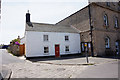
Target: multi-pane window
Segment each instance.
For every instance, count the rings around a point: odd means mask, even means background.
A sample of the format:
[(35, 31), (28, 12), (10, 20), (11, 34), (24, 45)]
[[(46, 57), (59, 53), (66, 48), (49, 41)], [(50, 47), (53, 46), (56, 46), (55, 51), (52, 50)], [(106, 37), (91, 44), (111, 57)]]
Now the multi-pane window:
[(106, 48), (110, 48), (110, 39), (111, 38), (107, 37), (105, 39), (105, 46)]
[(65, 46), (65, 52), (69, 52), (69, 46)]
[(115, 17), (115, 28), (118, 28), (118, 19), (119, 18)]
[(65, 41), (69, 41), (69, 36), (65, 36)]
[(44, 35), (43, 37), (44, 41), (48, 41), (48, 35)]
[(108, 17), (106, 13), (104, 16), (104, 25), (107, 26), (108, 26)]
[(44, 53), (49, 53), (49, 47), (44, 47)]

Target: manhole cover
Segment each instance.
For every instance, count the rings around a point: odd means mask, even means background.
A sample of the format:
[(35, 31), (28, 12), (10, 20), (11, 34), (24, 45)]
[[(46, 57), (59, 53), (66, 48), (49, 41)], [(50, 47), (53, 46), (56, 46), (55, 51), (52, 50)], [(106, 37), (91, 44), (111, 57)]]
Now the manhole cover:
[(64, 71), (66, 69), (64, 68), (57, 68), (58, 71)]

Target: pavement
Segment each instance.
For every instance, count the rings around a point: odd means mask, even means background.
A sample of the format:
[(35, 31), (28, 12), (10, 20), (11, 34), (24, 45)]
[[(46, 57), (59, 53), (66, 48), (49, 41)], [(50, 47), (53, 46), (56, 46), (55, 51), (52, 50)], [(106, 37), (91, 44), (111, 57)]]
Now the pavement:
[(82, 57), (77, 55), (78, 56), (69, 56), (58, 58), (52, 58), (54, 57), (46, 58), (37, 58), (26, 60), (24, 56), (20, 57), (13, 56), (9, 54), (3, 50), (2, 52), (4, 52), (3, 55), (6, 56), (3, 62), (3, 65), (7, 66), (7, 68), (8, 68), (12, 71), (11, 78), (118, 78), (118, 60), (114, 58), (110, 58), (94, 57), (89, 57), (89, 64), (86, 63), (86, 57)]
[(3, 59), (1, 60), (0, 61), (2, 61), (2, 65), (4, 65), (14, 63), (24, 63), (24, 60), (20, 59), (19, 58), (15, 56), (10, 53), (8, 53), (6, 49), (1, 49), (0, 51), (1, 57), (0, 55), (0, 59)]
[(50, 64), (59, 65), (97, 65), (110, 62), (114, 61), (118, 61), (117, 60), (116, 58), (110, 58), (96, 57), (88, 57), (89, 63), (87, 63), (86, 57), (76, 56), (78, 57), (74, 56), (66, 56), (68, 57), (54, 58), (36, 58), (30, 59), (28, 60), (32, 62), (35, 63), (33, 62), (42, 63)]
[[(89, 63), (91, 64), (87, 64), (86, 61), (86, 57), (76, 57), (72, 56), (72, 58), (68, 57), (70, 58), (65, 57), (67, 58), (38, 58), (26, 60), (27, 62), (19, 64), (20, 63), (16, 64), (10, 64), (9, 67), (13, 68), (14, 66), (14, 69), (12, 69), (13, 73), (17, 73), (12, 75), (12, 78), (20, 78), (18, 77), (27, 78), (118, 78), (118, 60), (114, 58), (109, 58), (93, 57), (89, 57)], [(26, 58), (22, 57), (18, 57), (23, 60)], [(86, 64), (88, 65), (85, 65)]]

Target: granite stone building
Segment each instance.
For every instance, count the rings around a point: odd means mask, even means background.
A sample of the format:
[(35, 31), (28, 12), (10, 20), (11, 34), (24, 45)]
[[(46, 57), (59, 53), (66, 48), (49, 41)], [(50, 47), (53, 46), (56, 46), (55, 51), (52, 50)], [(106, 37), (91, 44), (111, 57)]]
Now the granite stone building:
[(120, 2), (93, 2), (95, 3), (91, 3), (87, 6), (73, 14), (57, 23), (55, 24), (58, 25), (68, 25), (73, 27), (80, 32), (81, 40), (81, 48), (82, 52), (88, 51), (90, 55), (95, 56), (113, 55), (120, 54)]

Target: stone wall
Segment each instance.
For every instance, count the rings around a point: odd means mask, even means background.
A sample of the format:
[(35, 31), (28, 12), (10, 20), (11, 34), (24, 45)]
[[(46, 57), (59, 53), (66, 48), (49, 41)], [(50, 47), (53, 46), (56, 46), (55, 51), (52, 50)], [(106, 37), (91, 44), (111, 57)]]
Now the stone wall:
[(15, 45), (11, 44), (9, 48), (11, 53), (14, 55), (19, 56), (20, 54), (19, 49), (19, 45)]
[[(115, 52), (115, 48), (116, 50), (115, 44), (116, 40), (120, 40), (120, 22), (119, 24), (120, 20), (119, 15), (120, 13), (109, 9), (94, 5), (93, 4), (91, 8), (92, 8), (91, 12), (92, 16), (92, 23), (94, 31), (93, 32), (93, 36), (94, 34), (93, 38), (94, 42), (93, 40), (94, 44), (93, 42), (94, 46), (94, 50), (95, 54), (100, 55), (106, 55), (105, 52), (106, 51), (105, 46), (105, 37), (107, 37), (107, 35), (110, 39), (110, 49), (108, 50), (110, 54), (114, 54)], [(108, 21), (109, 25), (106, 29), (106, 26), (104, 26), (104, 21), (103, 17), (106, 13), (108, 16)], [(115, 20), (114, 18), (115, 16), (118, 17), (118, 21), (119, 27), (118, 29), (114, 27), (115, 23), (114, 20)], [(111, 52), (113, 53), (110, 53)]]
[[(90, 5), (91, 19), (91, 24), (93, 27), (93, 32), (92, 36), (93, 42), (92, 40), (93, 44), (94, 53), (95, 55), (99, 55), (101, 56), (106, 55), (105, 42), (105, 38), (107, 35), (110, 39), (110, 48), (111, 49), (107, 50), (113, 52), (109, 54), (114, 54), (116, 48), (115, 45), (116, 40), (120, 40), (120, 10), (118, 10), (119, 6), (118, 7), (118, 3), (110, 3), (110, 6), (106, 6), (106, 3), (93, 3)], [(71, 25), (75, 27), (79, 30), (80, 30), (81, 38), (81, 42), (89, 42), (91, 41), (90, 32), (89, 15), (89, 9), (87, 5), (86, 7), (75, 13), (61, 21), (56, 24), (57, 25)], [(104, 26), (104, 21), (103, 17), (106, 13), (108, 17), (108, 21), (109, 25), (108, 27)], [(119, 28), (118, 29), (114, 27), (115, 23), (115, 17), (119, 18), (118, 19)]]
[(55, 24), (58, 25), (71, 25), (75, 27), (81, 31), (85, 31), (90, 30), (89, 21), (88, 8), (88, 6), (86, 6), (86, 7), (75, 13), (64, 19), (57, 23)]

